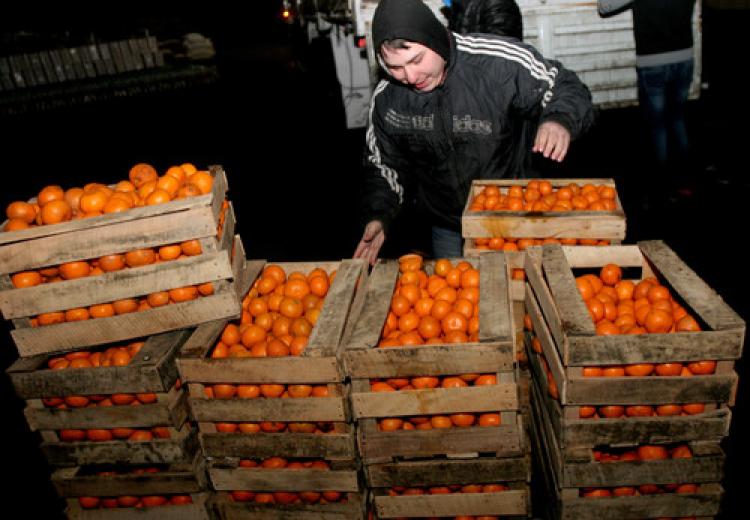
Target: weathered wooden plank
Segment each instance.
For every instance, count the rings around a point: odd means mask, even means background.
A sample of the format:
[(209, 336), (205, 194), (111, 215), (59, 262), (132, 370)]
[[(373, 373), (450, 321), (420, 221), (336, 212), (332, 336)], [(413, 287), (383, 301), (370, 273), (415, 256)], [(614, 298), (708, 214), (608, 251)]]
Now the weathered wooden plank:
[(234, 502), (225, 492), (219, 492), (217, 497), (213, 501), (215, 509), (222, 520), (356, 520), (365, 518), (364, 500), (360, 494), (349, 493), (345, 504), (337, 503), (321, 505), (317, 504), (313, 505), (304, 503), (288, 505), (278, 504), (269, 505), (246, 502)]
[(72, 520), (130, 520), (135, 516), (141, 520), (211, 520), (214, 515), (209, 512), (209, 493), (192, 493), (192, 504), (167, 505), (149, 508), (123, 508), (101, 509), (82, 509), (76, 499), (67, 499), (66, 516)]
[(346, 346), (347, 350), (358, 349), (369, 349), (378, 344), (383, 325), (387, 316), (399, 270), (398, 262), (381, 260), (372, 271), (365, 285), (366, 297), (359, 316), (354, 316), (356, 323)]
[(638, 244), (647, 258), (651, 262), (661, 275), (701, 318), (714, 330), (721, 330), (729, 328), (739, 328), (744, 330), (745, 323), (736, 312), (732, 310), (716, 292), (710, 287), (691, 269), (662, 241), (645, 241)]
[[(566, 375), (563, 367), (560, 361), (559, 352), (550, 333), (540, 309), (535, 296), (529, 285), (527, 285), (526, 296), (526, 306), (532, 322), (534, 332), (540, 343), (549, 369), (556, 384), (560, 395), (565, 392), (567, 381)], [(546, 389), (546, 375), (539, 366), (538, 373), (538, 377), (543, 378)], [(533, 359), (533, 363), (537, 362), (536, 357), (536, 353), (529, 349), (529, 357)]]
[(618, 264), (621, 268), (632, 267), (643, 267), (645, 264), (645, 259), (639, 247), (635, 245), (622, 245), (618, 246), (597, 246), (593, 247), (585, 246), (563, 246), (563, 251), (569, 265), (575, 268), (599, 268), (609, 263)]
[(480, 319), (479, 338), (480, 342), (491, 341), (512, 341), (512, 331), (509, 286), (509, 276), (505, 256), (501, 253), (489, 253), (481, 256), (479, 260), (480, 286), (480, 298), (479, 313)]
[(457, 493), (442, 495), (397, 496), (399, 497), (379, 496), (375, 497), (374, 503), (379, 518), (414, 517), (473, 515), (528, 515), (529, 492), (525, 490), (508, 490), (503, 492), (493, 493)]
[(414, 461), (401, 461), (394, 463), (372, 464), (365, 468), (369, 487), (389, 488), (395, 486), (415, 486), (420, 487), (444, 485), (474, 483), (481, 484), (488, 483), (518, 481), (527, 481), (530, 476), (530, 461), (525, 457), (503, 459), (491, 458), (482, 458), (455, 460)]
[(213, 489), (221, 491), (230, 490), (277, 491), (346, 491), (355, 492), (359, 490), (359, 485), (356, 470), (345, 470), (341, 471), (313, 469), (268, 469), (248, 468), (226, 469), (214, 466), (208, 469), (209, 476)]
[(101, 367), (63, 371), (47, 370), (46, 363), (48, 356), (42, 355), (29, 358), (19, 358), (7, 371), (18, 396), (23, 399), (30, 399), (57, 396), (126, 393), (166, 392), (173, 386), (178, 376), (174, 361), (175, 356), (189, 333), (185, 329), (148, 337), (140, 352), (131, 360), (129, 365), (121, 367)]
[(519, 409), (516, 383), (507, 384), (499, 383), (498, 384), (478, 387), (454, 388), (441, 388), (395, 392), (377, 392), (353, 393), (351, 397), (354, 418), (372, 417), (413, 416), (452, 413), (494, 412)]
[(0, 292), (0, 307), (6, 319), (37, 315), (42, 313), (89, 306), (94, 304), (110, 302), (122, 299), (142, 296), (151, 293), (175, 288), (233, 278), (232, 268), (226, 250), (215, 253), (207, 253), (183, 259), (121, 270), (92, 277), (88, 277), (57, 283), (42, 284), (37, 286)]
[(183, 346), (180, 351), (180, 356), (177, 361), (183, 383), (194, 381), (192, 371), (188, 370), (184, 374), (182, 365), (186, 363), (189, 365), (195, 361), (202, 360), (213, 347), (229, 321), (221, 319), (209, 322), (200, 325), (191, 331), (190, 335)]
[(347, 420), (346, 407), (343, 399), (339, 397), (322, 398), (324, 397), (277, 399), (234, 399), (228, 400), (199, 398), (193, 395), (190, 402), (193, 418), (198, 421), (209, 422), (235, 421), (239, 422), (272, 421), (311, 422), (322, 421), (342, 422)]
[(10, 331), (21, 356), (27, 356), (68, 350), (140, 337), (193, 326), (222, 318), (235, 317), (239, 314), (241, 307), (233, 290), (228, 288), (223, 292), (218, 290), (214, 295), (199, 298), (188, 302), (174, 304), (138, 312), (79, 322), (69, 322), (41, 327), (31, 327)]
[(561, 247), (557, 244), (543, 245), (543, 268), (560, 317), (563, 331), (566, 335), (595, 335), (595, 326), (576, 286), (575, 279), (568, 264)]
[(354, 433), (302, 434), (283, 432), (285, 433), (239, 434), (215, 433), (199, 433), (201, 443), (205, 456), (218, 457), (264, 458), (273, 456), (290, 457), (317, 457), (329, 460), (351, 460), (356, 457)]
[(352, 378), (400, 377), (423, 375), (427, 373), (435, 375), (444, 375), (460, 373), (491, 372), (510, 370), (514, 364), (513, 349), (510, 343), (498, 343), (489, 345), (479, 344), (434, 345), (427, 347), (403, 347), (387, 349), (348, 350), (343, 356), (346, 372)]
[(561, 319), (559, 315), (557, 307), (543, 274), (541, 266), (542, 260), (540, 248), (534, 247), (527, 251), (526, 257), (525, 272), (534, 294), (551, 333), (555, 341), (555, 348), (562, 354), (562, 347), (565, 343), (565, 337), (563, 331)]
[(181, 376), (187, 380), (208, 383), (282, 383), (288, 384), (299, 383), (315, 384), (342, 381), (343, 377), (335, 357), (308, 358), (304, 357), (279, 357), (277, 358), (233, 358), (200, 360), (182, 358), (178, 360)]

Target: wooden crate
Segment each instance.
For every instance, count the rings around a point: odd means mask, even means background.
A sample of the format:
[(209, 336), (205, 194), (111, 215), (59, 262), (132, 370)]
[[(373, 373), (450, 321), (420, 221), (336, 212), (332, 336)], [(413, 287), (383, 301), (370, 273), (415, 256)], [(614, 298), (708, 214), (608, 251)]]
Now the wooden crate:
[[(239, 459), (227, 459), (210, 463), (208, 469), (209, 478), (212, 486), (217, 492), (215, 505), (219, 518), (228, 519), (298, 519), (356, 519), (363, 518), (364, 501), (356, 461), (332, 462), (330, 471), (315, 469), (276, 469), (244, 468), (238, 467)], [(243, 490), (261, 492), (285, 491), (290, 492), (313, 491), (339, 491), (348, 493), (348, 502), (344, 504), (339, 503), (323, 504), (260, 504), (249, 502), (234, 502), (227, 492), (234, 490)]]
[(84, 441), (76, 442), (62, 442), (55, 431), (41, 431), (42, 439), (41, 449), (50, 465), (58, 467), (83, 466), (98, 464), (122, 464), (126, 465), (149, 464), (166, 464), (179, 463), (193, 460), (198, 447), (197, 432), (188, 422), (179, 429), (168, 427), (170, 438), (139, 442), (122, 440), (99, 442)]
[[(560, 402), (565, 405), (657, 404), (705, 402), (734, 403), (738, 379), (733, 362), (741, 356), (745, 330), (745, 322), (661, 241), (646, 241), (637, 245), (588, 248), (549, 246), (542, 248), (541, 268), (532, 254), (526, 256), (526, 271), (531, 288), (527, 293), (527, 308), (535, 297), (539, 309), (530, 314), (560, 394)], [(705, 324), (703, 332), (656, 334), (597, 336), (589, 313), (576, 287), (572, 268), (599, 268), (608, 263), (616, 263), (622, 267), (641, 268), (644, 277), (658, 274), (676, 297), (682, 299), (687, 310)], [(583, 366), (700, 361), (705, 359), (718, 360), (716, 371), (713, 375), (686, 377), (582, 377)]]
[[(8, 233), (0, 233), (0, 274), (4, 275), (0, 281), (0, 306), (5, 317), (12, 320), (15, 327), (11, 334), (22, 357), (45, 353), (70, 350), (188, 327), (209, 321), (239, 315), (239, 306), (231, 280), (236, 274), (232, 268), (242, 264), (236, 254), (232, 260), (228, 254), (235, 240), (233, 208), (229, 206), (220, 238), (215, 235), (227, 185), (223, 170), (214, 167), (214, 190), (210, 194), (93, 218)], [(9, 275), (14, 272), (58, 265), (62, 263), (180, 242), (198, 238), (204, 253), (186, 259), (121, 270), (96, 276), (20, 289), (13, 289)], [(80, 307), (143, 295), (156, 291), (206, 282), (214, 282), (215, 294), (191, 301), (113, 317), (36, 327), (31, 326), (30, 318), (41, 313)]]
[[(340, 262), (278, 263), (287, 271), (299, 270), (308, 271), (316, 267), (338, 271), (327, 295), (317, 323), (301, 356), (269, 358), (238, 358), (212, 359), (209, 354), (227, 322), (219, 321), (198, 327), (183, 347), (178, 362), (181, 378), (190, 390), (190, 402), (193, 418), (199, 425), (202, 446), (207, 455), (220, 457), (225, 456), (259, 457), (275, 455), (293, 457), (323, 457), (333, 459), (352, 459), (356, 456), (353, 427), (349, 423), (348, 400), (343, 383), (344, 374), (339, 361), (342, 335), (358, 288), (366, 274), (366, 265), (360, 260), (344, 260)], [(281, 384), (327, 384), (331, 394), (329, 398), (230, 400), (209, 399), (205, 397), (204, 385), (217, 383), (242, 384), (276, 383)], [(337, 423), (333, 432), (325, 435), (293, 433), (265, 434), (229, 434), (216, 432), (214, 422), (267, 421), (290, 422), (323, 421)], [(263, 261), (250, 261), (247, 267), (243, 285), (246, 291), (263, 269)]]
[(191, 493), (193, 504), (175, 505), (166, 505), (157, 507), (97, 509), (83, 509), (76, 499), (67, 499), (66, 515), (71, 520), (130, 520), (135, 517), (145, 520), (211, 520), (213, 517), (210, 506), (210, 493)]
[(365, 516), (365, 501), (362, 493), (349, 493), (349, 502), (344, 504), (294, 504), (290, 505), (274, 504), (267, 505), (248, 502), (234, 502), (227, 492), (220, 492), (215, 494), (211, 504), (219, 520), (363, 520)]
[[(532, 452), (541, 471), (541, 480), (545, 488), (545, 495), (551, 498), (541, 502), (546, 509), (546, 517), (551, 519), (572, 520), (595, 520), (605, 517), (632, 519), (663, 517), (684, 517), (711, 518), (718, 513), (723, 491), (721, 485), (715, 481), (702, 484), (696, 494), (677, 494), (673, 493), (650, 495), (596, 498), (581, 497), (579, 488), (568, 488), (561, 486), (561, 482), (571, 481), (576, 473), (564, 473), (564, 480), (560, 479), (559, 463), (563, 456), (559, 446), (555, 445), (554, 435), (544, 419), (544, 408), (538, 405), (539, 389), (532, 385), (533, 419), (531, 425)], [(714, 478), (721, 473), (716, 466), (720, 457), (715, 451), (701, 458), (697, 468), (678, 467), (680, 463), (691, 459), (663, 461), (667, 463), (679, 463), (674, 465), (648, 461), (629, 466), (625, 472), (619, 469), (611, 470), (607, 468), (591, 480), (600, 482), (606, 477), (608, 482), (632, 482), (632, 476), (636, 475), (664, 483), (669, 477), (680, 480), (700, 481), (709, 478)], [(620, 463), (614, 462), (601, 466), (614, 466)], [(588, 474), (585, 478), (592, 478), (593, 474)], [(692, 474), (686, 472), (698, 469)]]
[[(613, 211), (579, 211), (557, 212), (503, 211), (469, 211), (472, 199), (488, 185), (494, 185), (503, 189), (515, 185), (526, 186), (528, 179), (473, 180), (467, 202), (462, 215), (462, 237), (469, 238), (500, 237), (519, 238), (586, 238), (620, 240), (625, 239), (626, 223), (624, 211), (618, 196), (616, 198), (617, 209)], [(614, 179), (547, 179), (554, 188), (563, 187), (572, 182), (582, 185), (588, 183), (615, 187)]]
[(26, 400), (57, 396), (126, 393), (168, 392), (174, 385), (178, 378), (178, 372), (175, 360), (180, 348), (192, 333), (184, 329), (148, 337), (139, 352), (128, 365), (120, 367), (98, 367), (90, 369), (48, 370), (47, 365), (50, 355), (40, 355), (17, 359), (6, 371), (18, 397)]
[[(483, 457), (474, 459), (452, 460), (406, 461), (365, 466), (368, 488), (373, 488), (373, 505), (377, 518), (471, 515), (529, 516), (530, 510), (530, 494), (527, 482), (530, 478), (530, 465), (527, 457), (505, 459)], [(446, 495), (388, 496), (385, 488), (398, 486), (413, 487), (444, 486), (458, 484), (485, 484), (505, 482), (511, 489), (498, 493), (455, 493)]]
[[(456, 344), (381, 349), (377, 347), (399, 272), (398, 261), (381, 261), (373, 270), (363, 290), (345, 340), (344, 364), (351, 381), (352, 414), (358, 421), (359, 448), (366, 464), (389, 461), (394, 457), (432, 457), (440, 455), (488, 452), (507, 457), (521, 454), (522, 444), (519, 432), (517, 388), (514, 371), (515, 350), (507, 267), (504, 255), (499, 253), (467, 260), (480, 270), (480, 321), (479, 342)], [(374, 418), (441, 413), (500, 411), (503, 424), (499, 427), (489, 427), (432, 431), (411, 431), (379, 432)], [(476, 372), (497, 373), (498, 385), (470, 388), (421, 390), (389, 393), (370, 393), (370, 378), (410, 377), (424, 375), (442, 376)], [(428, 272), (432, 269), (432, 262), (425, 265)]]

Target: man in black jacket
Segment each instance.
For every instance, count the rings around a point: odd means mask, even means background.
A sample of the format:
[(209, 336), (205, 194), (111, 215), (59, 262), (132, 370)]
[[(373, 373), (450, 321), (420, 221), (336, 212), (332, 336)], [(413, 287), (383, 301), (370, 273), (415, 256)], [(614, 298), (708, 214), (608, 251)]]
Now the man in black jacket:
[(366, 227), (353, 256), (375, 262), (389, 226), (403, 202), (406, 193), (414, 196), (422, 210), (430, 217), (433, 228), (433, 256), (438, 257), (461, 257), (460, 217), (474, 179), (511, 177), (517, 151), (511, 136), (522, 119), (538, 119), (540, 123), (532, 150), (552, 160), (563, 161), (570, 143), (592, 125), (594, 112), (589, 91), (574, 74), (556, 62), (544, 59), (533, 48), (514, 39), (490, 35), (460, 35), (449, 32), (421, 0), (381, 0), (375, 12), (372, 25), (373, 45), (381, 65), (390, 77), (379, 84), (373, 94), (367, 131), (368, 163), (363, 210)]

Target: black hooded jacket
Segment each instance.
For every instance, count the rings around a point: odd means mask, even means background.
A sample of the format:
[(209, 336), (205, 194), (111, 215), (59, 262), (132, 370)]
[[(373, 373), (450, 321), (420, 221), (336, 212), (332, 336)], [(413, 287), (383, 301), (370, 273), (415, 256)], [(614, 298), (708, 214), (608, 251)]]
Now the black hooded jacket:
[(421, 0), (381, 0), (373, 18), (373, 43), (377, 53), (384, 41), (400, 38), (421, 43), (443, 56), (447, 53), (447, 73), (444, 83), (430, 92), (419, 92), (394, 80), (382, 80), (373, 92), (367, 134), (367, 164), (362, 213), (365, 222), (380, 220), (386, 229), (398, 212), (406, 194), (417, 199), (418, 204), (430, 217), (433, 224), (460, 231), (460, 217), (474, 179), (512, 177), (518, 151), (513, 144), (512, 134), (523, 118), (544, 121), (553, 120), (567, 128), (574, 140), (592, 124), (594, 116), (590, 93), (574, 73), (563, 68), (560, 63), (544, 59), (533, 48), (514, 39), (491, 35), (461, 35), (450, 33)]
[(518, 5), (515, 0), (453, 0), (450, 9), (450, 21), (449, 26), (452, 31), (463, 34), (470, 33), (486, 33), (512, 37), (523, 40), (523, 32), (522, 16)]

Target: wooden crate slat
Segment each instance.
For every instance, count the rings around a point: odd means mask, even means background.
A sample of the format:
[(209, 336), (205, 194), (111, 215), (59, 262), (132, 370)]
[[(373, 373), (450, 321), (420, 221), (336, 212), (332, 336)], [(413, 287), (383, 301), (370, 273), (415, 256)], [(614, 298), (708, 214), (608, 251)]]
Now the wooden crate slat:
[(298, 383), (317, 384), (342, 380), (342, 375), (335, 358), (331, 357), (315, 358), (295, 357), (263, 358), (235, 358), (198, 360), (181, 358), (178, 360), (181, 376), (188, 381), (197, 381), (205, 383), (236, 383), (241, 384), (282, 383), (289, 384)]
[(302, 434), (285, 433), (228, 434), (224, 433), (199, 433), (203, 451), (207, 456), (216, 457), (262, 458), (275, 456), (288, 457), (318, 457), (330, 460), (351, 460), (356, 457), (354, 433)]
[(203, 358), (214, 345), (223, 331), (229, 320), (215, 320), (200, 325), (191, 332), (189, 337), (181, 349), (177, 362), (180, 367), (180, 373), (183, 383), (194, 382), (191, 376), (192, 371), (183, 372), (183, 365), (186, 361), (191, 362), (196, 357)]
[(737, 328), (742, 329), (744, 338), (745, 322), (724, 301), (715, 291), (711, 288), (670, 249), (661, 241), (645, 241), (638, 244), (646, 256), (663, 277), (689, 304), (712, 329), (719, 330), (729, 328)]
[[(183, 212), (182, 218), (190, 215), (184, 212), (212, 205), (214, 200), (218, 198), (223, 201), (227, 188), (226, 174), (222, 168), (219, 166), (210, 168), (214, 178), (212, 192), (208, 194), (176, 200), (163, 204), (134, 208), (128, 211), (108, 214), (87, 219), (76, 220), (6, 233), (0, 233), (0, 245), (9, 244), (72, 232), (76, 232), (76, 238), (81, 231), (88, 229), (153, 217), (158, 217), (173, 213)], [(2, 273), (15, 271), (0, 270)], [(5, 247), (0, 247), (0, 251), (4, 251)], [(215, 224), (212, 231), (215, 232)], [(3, 254), (0, 258), (6, 258)]]
[(404, 347), (385, 349), (350, 350), (343, 355), (347, 373), (353, 378), (402, 377), (426, 374), (441, 375), (463, 373), (507, 371), (512, 368), (513, 358), (511, 345), (506, 343), (487, 345), (473, 343), (460, 345), (434, 345), (427, 347)]
[(344, 491), (355, 492), (360, 489), (356, 470), (345, 470), (341, 471), (333, 470), (303, 469), (276, 469), (272, 470), (251, 468), (225, 469), (214, 466), (208, 469), (209, 477), (214, 489), (222, 491), (241, 490), (266, 491)]
[(245, 400), (241, 399), (224, 400), (220, 399), (204, 399), (193, 396), (191, 400), (192, 415), (195, 420), (205, 422), (221, 422), (230, 421), (243, 422), (266, 421), (281, 421), (304, 422), (327, 421), (341, 422), (347, 419), (344, 400), (340, 397), (318, 398), (260, 399)]
[(613, 263), (618, 265), (623, 268), (628, 267), (645, 267), (645, 260), (640, 248), (636, 245), (618, 245), (616, 246), (562, 246), (564, 254), (569, 264), (578, 268), (599, 268), (609, 263)]
[(233, 289), (224, 292), (218, 291), (213, 295), (199, 298), (188, 302), (173, 304), (148, 310), (81, 322), (71, 322), (41, 327), (22, 328), (11, 331), (11, 335), (21, 356), (27, 356), (73, 349), (118, 341), (194, 326), (200, 323), (238, 315), (240, 307)]
[(233, 278), (232, 268), (226, 250), (215, 253), (207, 253), (175, 261), (148, 265), (74, 280), (0, 292), (0, 307), (6, 319), (37, 315), (42, 313), (82, 307), (145, 295), (151, 293), (175, 288)]
[(563, 330), (562, 321), (553, 297), (545, 280), (541, 269), (542, 258), (540, 248), (532, 248), (527, 251), (525, 262), (525, 272), (537, 301), (543, 312), (542, 316), (546, 319), (549, 330), (555, 340), (556, 348), (561, 348), (565, 343), (565, 338)]
[(500, 253), (481, 255), (479, 261), (480, 283), (480, 302), (479, 311), (480, 319), (479, 338), (480, 342), (501, 340), (509, 341), (512, 337), (510, 318), (511, 314), (510, 307), (508, 282), (509, 278), (508, 269), (504, 255)]
[(178, 330), (149, 337), (136, 357), (132, 359), (129, 365), (121, 367), (98, 367), (94, 369), (81, 369), (74, 371), (59, 371), (46, 369), (47, 354), (27, 358), (20, 358), (7, 370), (17, 395), (22, 399), (30, 399), (65, 395), (164, 392), (170, 389), (178, 376), (174, 358), (190, 332), (186, 330)]
[(488, 412), (518, 409), (517, 387), (515, 383), (500, 384), (477, 387), (455, 388), (440, 388), (399, 392), (376, 392), (354, 393), (351, 397), (354, 418), (371, 417), (414, 416), (430, 414)]
[[(560, 395), (564, 395), (567, 383), (564, 370), (560, 362), (559, 354), (545, 322), (535, 296), (529, 285), (526, 286), (526, 307), (531, 319), (534, 331), (540, 343), (549, 368), (556, 384)], [(545, 375), (540, 368), (537, 374), (540, 380), (545, 380)], [(532, 350), (528, 355), (533, 359), (532, 363), (536, 363), (535, 354)]]
[(527, 481), (530, 477), (530, 464), (526, 457), (500, 459), (494, 458), (484, 458), (453, 460), (413, 461), (401, 461), (394, 463), (371, 464), (365, 467), (366, 471), (368, 486), (372, 488), (389, 488), (395, 486), (415, 486), (419, 487), (443, 485), (474, 483), (478, 484), (514, 481)]
[(586, 335), (591, 336), (595, 335), (595, 326), (576, 286), (575, 279), (568, 265), (563, 252), (560, 246), (552, 247), (548, 245), (543, 247), (543, 268), (558, 310), (564, 332), (569, 335)]
[(528, 513), (529, 491), (511, 490), (495, 493), (456, 493), (444, 495), (401, 496), (397, 497), (377, 496), (374, 501), (377, 512), (379, 518), (444, 516), (471, 515), (521, 515), (526, 516)]
[(188, 418), (187, 394), (182, 390), (173, 395), (168, 403), (159, 403), (136, 406), (126, 406), (97, 407), (78, 409), (72, 408), (59, 410), (28, 407), (24, 410), (24, 414), (31, 430), (91, 429), (100, 428), (138, 428), (162, 426), (170, 425), (179, 429)]
[(356, 323), (351, 336), (348, 340), (347, 349), (368, 349), (378, 344), (383, 325), (386, 319), (399, 271), (398, 262), (381, 260), (372, 271), (365, 285), (366, 297), (359, 316), (355, 317)]
[(67, 517), (72, 520), (132, 520), (135, 516), (141, 520), (211, 520), (213, 516), (208, 509), (209, 493), (202, 493), (198, 494), (192, 494), (193, 504), (169, 505), (147, 508), (122, 508), (84, 509), (80, 507), (77, 499), (68, 499), (66, 511)]
[(221, 520), (354, 520), (365, 519), (364, 500), (360, 494), (349, 493), (348, 502), (344, 504), (338, 503), (321, 505), (317, 504), (295, 504), (291, 505), (273, 504), (258, 504), (250, 502), (233, 502), (226, 492), (219, 492), (213, 500), (213, 506)]

